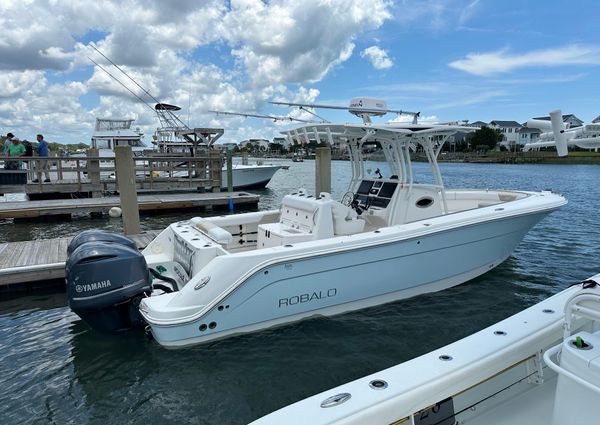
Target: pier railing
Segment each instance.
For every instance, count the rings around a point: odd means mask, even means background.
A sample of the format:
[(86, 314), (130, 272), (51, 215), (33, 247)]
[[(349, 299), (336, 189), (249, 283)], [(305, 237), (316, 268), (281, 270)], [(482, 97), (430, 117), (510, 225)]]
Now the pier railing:
[[(27, 174), (26, 193), (36, 193), (57, 191), (68, 192), (97, 192), (118, 190), (118, 179), (114, 159), (110, 157), (102, 157), (92, 151), (86, 156), (21, 157), (17, 158), (0, 156), (0, 170), (2, 170), (5, 161), (21, 161), (20, 170), (26, 170)], [(222, 183), (221, 172), (223, 161), (220, 151), (211, 150), (205, 155), (192, 157), (166, 154), (148, 154), (132, 157), (132, 165), (138, 189), (196, 188), (213, 191), (219, 191)], [(44, 160), (49, 162), (50, 183), (44, 182), (45, 176), (40, 166)], [(5, 192), (19, 190), (8, 186), (23, 186), (12, 184), (7, 185), (0, 182), (0, 188)], [(37, 183), (32, 182), (40, 177)], [(57, 190), (61, 185), (63, 190)]]

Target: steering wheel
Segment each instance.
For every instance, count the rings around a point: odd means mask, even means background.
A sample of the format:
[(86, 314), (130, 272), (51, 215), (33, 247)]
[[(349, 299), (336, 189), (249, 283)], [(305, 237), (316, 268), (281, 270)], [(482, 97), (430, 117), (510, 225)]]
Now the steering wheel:
[(349, 207), (351, 206), (355, 196), (353, 192), (349, 191), (343, 195), (341, 202), (344, 205)]

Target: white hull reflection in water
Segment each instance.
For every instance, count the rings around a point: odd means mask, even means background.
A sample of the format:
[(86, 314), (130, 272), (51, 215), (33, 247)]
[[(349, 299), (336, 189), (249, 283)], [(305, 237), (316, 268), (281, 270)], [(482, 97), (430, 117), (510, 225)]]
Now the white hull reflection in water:
[[(197, 218), (172, 224), (144, 249), (141, 254), (121, 248), (111, 255), (111, 244), (90, 245), (84, 241), (98, 236), (83, 237), (67, 262), (67, 281), (73, 310), (96, 327), (106, 330), (118, 330), (147, 323), (156, 340), (164, 346), (179, 347), (284, 324), (315, 315), (333, 315), (455, 286), (491, 270), (507, 258), (529, 230), (546, 215), (567, 202), (563, 197), (548, 191), (540, 192), (490, 190), (449, 190), (445, 188), (436, 159), (446, 139), (458, 131), (473, 131), (471, 127), (444, 125), (344, 125), (324, 124), (304, 128), (316, 139), (345, 141), (349, 146), (352, 174), (346, 193), (339, 202), (328, 193), (310, 195), (304, 190), (285, 196), (277, 210), (208, 218)], [(362, 154), (364, 144), (377, 141), (386, 156), (390, 175), (366, 175)], [(430, 161), (433, 183), (421, 184), (414, 181), (409, 151), (417, 147), (423, 149)], [(76, 285), (109, 279), (123, 283), (113, 289), (89, 294), (75, 292)], [(154, 280), (146, 281), (146, 264)], [(122, 274), (121, 269), (129, 270), (128, 277)]]
[(298, 424), (329, 425), (447, 424), (492, 425), (527, 425), (534, 424), (561, 425), (598, 423), (597, 407), (600, 397), (600, 274), (582, 283), (567, 289), (509, 318), (461, 340), (406, 362), (303, 400), (255, 421), (252, 425)]

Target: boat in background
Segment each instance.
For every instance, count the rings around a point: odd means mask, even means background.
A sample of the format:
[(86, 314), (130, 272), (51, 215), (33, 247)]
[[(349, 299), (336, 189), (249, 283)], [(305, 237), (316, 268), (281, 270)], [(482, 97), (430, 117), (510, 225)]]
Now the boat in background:
[(600, 273), (500, 322), (458, 341), (411, 360), (300, 401), (254, 421), (251, 425), (307, 424), (316, 425), (380, 425), (399, 424), (428, 425), (432, 424), (499, 425), (539, 425), (598, 424), (597, 406), (600, 402)]
[(149, 149), (143, 142), (143, 133), (139, 127), (134, 130), (132, 127), (134, 119), (116, 119), (96, 118), (96, 122), (94, 132), (91, 138), (91, 148), (99, 150), (99, 157), (114, 158), (114, 148), (117, 146), (131, 146), (134, 155), (142, 155), (144, 150)]
[[(71, 309), (95, 327), (104, 330), (126, 329), (140, 323), (147, 325), (157, 342), (168, 347), (180, 347), (284, 324), (315, 315), (332, 315), (385, 303), (458, 285), (491, 270), (508, 258), (527, 232), (548, 214), (567, 203), (563, 197), (550, 191), (534, 192), (520, 190), (446, 189), (436, 158), (446, 140), (458, 131), (475, 131), (472, 127), (448, 125), (398, 124), (374, 124), (366, 121), (361, 124), (319, 124), (301, 129), (319, 141), (344, 140), (350, 151), (352, 173), (346, 194), (338, 201), (328, 193), (311, 194), (302, 189), (283, 198), (280, 209), (232, 215), (179, 221), (169, 226), (140, 253), (117, 248), (115, 243), (102, 241), (102, 237), (74, 239), (67, 263), (67, 284)], [(362, 151), (366, 143), (378, 143), (384, 151), (389, 170), (371, 176), (365, 167)], [(415, 181), (409, 152), (417, 148), (425, 151), (431, 167), (431, 184)], [(369, 118), (369, 109), (359, 112)], [(385, 107), (374, 112), (382, 115)]]
[[(158, 128), (153, 136), (153, 143), (157, 152), (165, 155), (178, 154), (193, 156), (204, 155), (211, 149), (218, 149), (216, 142), (224, 134), (224, 130), (219, 128), (191, 128), (181, 121), (175, 113), (181, 109), (177, 106), (164, 103), (157, 103), (154, 108), (159, 120), (161, 127)], [(260, 189), (266, 187), (276, 172), (283, 167), (279, 165), (269, 164), (233, 164), (233, 188), (237, 190), (242, 189)], [(228, 188), (227, 168), (224, 164), (221, 173), (221, 188)], [(179, 173), (184, 177), (187, 176), (187, 171), (183, 170)]]
[[(133, 156), (155, 155), (157, 154), (190, 156), (207, 155), (208, 149), (216, 149), (214, 144), (223, 133), (223, 129), (204, 128), (169, 130), (164, 127), (157, 130), (153, 138), (154, 149), (147, 147), (143, 142), (143, 134), (139, 128), (132, 129), (134, 119), (115, 119), (97, 118), (94, 132), (91, 138), (91, 147), (98, 150), (100, 158), (101, 176), (105, 178), (115, 178), (115, 173), (111, 171), (102, 171), (102, 167), (111, 167), (114, 163), (114, 147), (119, 146), (131, 146)], [(283, 166), (279, 165), (251, 165), (233, 164), (233, 186), (234, 190), (264, 188), (270, 181), (274, 175)], [(187, 166), (182, 166), (182, 170), (169, 173), (163, 172), (154, 172), (158, 177), (162, 175), (171, 177), (188, 178)], [(227, 169), (224, 165), (221, 170), (221, 187), (227, 190), (228, 184)], [(167, 107), (178, 108), (171, 105), (160, 104), (156, 106), (160, 110)], [(84, 157), (86, 154), (77, 154), (73, 157)], [(176, 134), (177, 140), (173, 139)]]

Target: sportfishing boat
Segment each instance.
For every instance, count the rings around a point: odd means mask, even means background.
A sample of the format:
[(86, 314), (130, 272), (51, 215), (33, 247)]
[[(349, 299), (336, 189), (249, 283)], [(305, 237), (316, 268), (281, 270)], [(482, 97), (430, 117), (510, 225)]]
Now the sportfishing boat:
[(539, 425), (599, 424), (597, 408), (600, 398), (600, 273), (500, 322), (456, 342), (416, 358), (295, 403), (255, 421), (252, 425), (288, 424), (335, 425), (367, 424), (372, 425), (406, 424), (525, 425)]
[[(312, 194), (303, 188), (282, 198), (280, 209), (206, 218), (194, 218), (173, 223), (140, 253), (126, 245), (131, 243), (115, 234), (84, 233), (72, 241), (67, 262), (67, 283), (71, 308), (94, 327), (103, 330), (120, 330), (136, 325), (146, 326), (159, 343), (168, 347), (179, 347), (287, 323), (316, 315), (333, 315), (455, 286), (491, 270), (508, 258), (527, 232), (548, 214), (566, 203), (565, 198), (551, 191), (533, 192), (519, 190), (449, 189), (445, 187), (436, 159), (445, 141), (458, 131), (474, 131), (471, 127), (453, 125), (379, 124), (365, 122), (361, 124), (317, 124), (301, 129), (321, 141), (343, 140), (349, 147), (351, 176), (346, 194), (338, 201), (326, 192)], [(383, 150), (389, 169), (370, 174), (361, 154), (366, 143), (377, 143)], [(415, 180), (409, 153), (417, 148), (424, 151), (431, 167), (431, 183), (421, 183)], [(385, 108), (355, 108), (354, 112), (367, 116), (384, 113)]]
[[(153, 136), (153, 142), (156, 151), (162, 154), (183, 154), (195, 156), (199, 153), (204, 153), (208, 150), (217, 148), (216, 142), (224, 134), (224, 130), (219, 128), (189, 128), (176, 114), (181, 108), (177, 106), (164, 103), (157, 103), (154, 108), (159, 120), (161, 127), (158, 128)], [(273, 164), (232, 164), (232, 182), (234, 190), (245, 189), (258, 189), (266, 187), (276, 172), (283, 167)], [(226, 189), (228, 185), (228, 177), (226, 165), (221, 168), (221, 186)], [(185, 177), (187, 176), (187, 169), (175, 174)]]
[(135, 155), (141, 155), (144, 149), (149, 149), (143, 142), (143, 134), (139, 128), (133, 129), (132, 127), (134, 119), (113, 119), (97, 118), (94, 132), (91, 138), (91, 147), (99, 150), (99, 156), (106, 158), (114, 158), (114, 148), (117, 146), (131, 146)]
[[(166, 123), (162, 128), (157, 130), (153, 137), (154, 149), (147, 147), (143, 142), (143, 134), (138, 127), (135, 131), (132, 127), (134, 120), (130, 119), (111, 119), (97, 118), (94, 132), (91, 139), (91, 147), (97, 149), (101, 158), (100, 162), (101, 174), (102, 178), (115, 178), (115, 173), (111, 171), (104, 171), (103, 168), (114, 168), (114, 147), (123, 145), (132, 147), (132, 154), (136, 156), (151, 155), (157, 153), (166, 155), (179, 154), (189, 156), (195, 156), (201, 149), (205, 155), (208, 149), (214, 149), (214, 144), (223, 133), (222, 129), (201, 128), (189, 129), (166, 127)], [(276, 165), (252, 165), (232, 164), (232, 177), (234, 190), (264, 188), (282, 166)], [(182, 163), (182, 171), (168, 172), (154, 172), (159, 176), (187, 178), (188, 172), (186, 163)], [(228, 176), (226, 166), (221, 168), (221, 187), (225, 189), (228, 187)], [(160, 104), (156, 106), (157, 111), (165, 112), (171, 108), (180, 109), (172, 105)], [(73, 156), (85, 157), (85, 153)]]

